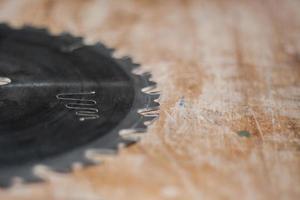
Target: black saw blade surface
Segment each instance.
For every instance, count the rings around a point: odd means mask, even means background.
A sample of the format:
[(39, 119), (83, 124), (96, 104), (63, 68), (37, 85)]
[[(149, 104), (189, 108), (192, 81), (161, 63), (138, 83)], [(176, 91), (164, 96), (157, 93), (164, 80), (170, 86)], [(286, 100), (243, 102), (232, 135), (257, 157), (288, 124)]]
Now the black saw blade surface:
[(137, 113), (139, 109), (152, 109), (159, 105), (153, 101), (157, 96), (144, 93), (140, 89), (154, 85), (149, 80), (149, 75), (135, 75), (131, 72), (137, 65), (132, 63), (129, 58), (115, 59), (111, 56), (111, 51), (101, 44), (93, 45), (84, 45), (81, 38), (77, 38), (66, 34), (58, 36), (52, 36), (44, 30), (28, 27), (20, 29), (13, 29), (5, 25), (0, 25), (0, 159), (0, 185), (6, 186), (10, 184), (13, 177), (20, 177), (29, 181), (38, 180), (32, 172), (32, 167), (38, 164), (44, 164), (58, 171), (69, 171), (74, 162), (90, 163), (84, 156), (87, 149), (116, 149), (119, 143), (129, 144), (132, 140), (126, 140), (118, 135), (121, 129), (135, 129), (142, 130), (146, 129), (144, 122), (149, 119)]

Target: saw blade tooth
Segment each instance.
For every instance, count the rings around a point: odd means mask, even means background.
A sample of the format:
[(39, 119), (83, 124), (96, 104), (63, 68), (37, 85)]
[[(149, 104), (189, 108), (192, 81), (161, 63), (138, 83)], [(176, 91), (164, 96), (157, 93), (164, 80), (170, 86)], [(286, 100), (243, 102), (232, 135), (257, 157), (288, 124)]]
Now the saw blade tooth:
[(156, 83), (151, 81), (152, 76), (150, 72), (147, 71), (145, 72), (140, 75), (139, 75), (146, 83), (146, 85), (144, 87), (151, 85), (155, 85)]
[(93, 45), (85, 45), (88, 47), (95, 49), (101, 53), (107, 56), (112, 56), (115, 50), (114, 48), (109, 48), (105, 45), (99, 42), (98, 42)]
[(48, 33), (48, 30), (44, 27), (40, 26), (42, 27), (37, 27), (33, 28), (33, 27), (29, 25), (25, 25), (20, 28), (21, 29), (27, 31), (37, 32), (45, 34), (46, 33)]
[(144, 117), (149, 117), (147, 116), (152, 117), (159, 117), (159, 110), (158, 110), (152, 109), (154, 110), (146, 110), (142, 111), (144, 110), (139, 110), (139, 114), (140, 114)]
[(72, 171), (75, 171), (83, 168), (84, 164), (81, 162), (75, 162), (73, 163), (72, 164)]
[(32, 183), (41, 181), (42, 179), (34, 174), (33, 170), (30, 168), (28, 168), (22, 171), (18, 174), (12, 174), (8, 173), (4, 175), (2, 174), (1, 173), (0, 182), (0, 188), (7, 188), (12, 186), (16, 184), (16, 183), (18, 184), (28, 182), (32, 182)]
[(141, 68), (143, 67), (138, 67), (134, 69), (131, 71), (131, 72), (136, 75), (140, 75), (146, 72), (145, 69)]
[(86, 165), (91, 166), (95, 166), (93, 165), (99, 164), (99, 163), (92, 159), (87, 158), (89, 157), (84, 156), (83, 160), (79, 161), (74, 161), (71, 166), (71, 170), (72, 172), (83, 168)]
[(141, 91), (147, 94), (158, 94), (161, 92), (157, 90), (159, 89), (158, 88), (156, 83), (154, 83), (150, 85), (143, 88), (142, 89)]
[(157, 120), (159, 115), (147, 115), (149, 116), (144, 116), (143, 119), (145, 120), (144, 123), (147, 127), (148, 126), (154, 123), (154, 121), (156, 121)]
[(95, 163), (99, 164), (104, 161), (107, 157), (113, 157), (117, 155), (117, 150), (109, 149), (88, 149), (87, 151), (86, 149), (85, 156), (86, 158), (94, 162)]
[(125, 69), (129, 70), (129, 72), (132, 72), (134, 69), (139, 68), (140, 65), (134, 62), (132, 58), (128, 56), (124, 56), (116, 60), (121, 64), (121, 65), (125, 67)]
[(43, 181), (42, 180), (42, 179), (32, 172), (33, 173), (28, 174), (23, 176), (23, 179), (32, 183), (37, 182)]
[(95, 156), (100, 154), (103, 155), (101, 154), (108, 155), (117, 155), (117, 151), (114, 149), (110, 149), (94, 148), (90, 148), (92, 149), (87, 149), (85, 152), (85, 157), (89, 159), (90, 159)]
[(144, 77), (142, 78), (148, 79), (146, 80), (150, 80), (152, 78), (152, 74), (148, 71), (147, 71), (142, 74), (140, 75)]
[[(47, 166), (51, 171), (53, 171), (61, 173), (67, 173), (72, 171), (72, 164), (76, 162), (80, 162), (84, 164), (84, 165), (88, 165), (93, 164), (92, 162), (85, 158), (84, 153), (84, 151), (80, 151), (76, 156), (77, 157), (72, 156), (72, 152), (69, 153), (64, 155), (64, 160), (62, 163), (61, 159), (60, 162), (56, 162), (56, 164), (54, 165), (52, 165), (46, 162), (47, 161), (43, 162), (43, 165)], [(55, 161), (55, 159), (59, 159), (60, 158), (54, 158), (54, 163)]]
[(34, 183), (35, 182), (39, 182), (43, 180), (35, 174), (32, 167), (30, 166), (26, 166), (26, 167), (17, 173), (14, 173), (12, 168), (11, 171), (12, 169), (11, 173), (9, 170), (6, 174), (0, 174), (0, 188), (8, 188), (13, 186), (17, 184), (22, 184), (28, 182)]
[(14, 187), (22, 185), (26, 182), (25, 181), (22, 177), (14, 177), (11, 179), (12, 181), (11, 187)]
[(139, 121), (136, 122), (132, 127), (133, 130), (134, 128), (134, 132), (135, 131), (145, 132), (147, 130), (147, 126), (144, 124), (144, 120), (143, 116), (139, 114), (139, 119), (140, 117)]
[[(160, 93), (150, 93), (149, 96), (151, 99), (151, 100), (155, 102), (155, 101), (159, 100), (160, 96)], [(155, 104), (158, 105), (160, 104)]]
[(147, 109), (153, 110), (154, 109), (159, 109), (159, 105), (161, 105), (156, 101), (159, 99), (160, 95), (158, 94), (154, 94), (149, 96), (150, 100), (149, 104), (148, 105)]
[(119, 131), (119, 135), (121, 136), (129, 134), (136, 132), (136, 130), (131, 128), (129, 129), (121, 129), (123, 130)]
[(140, 140), (144, 135), (146, 130), (144, 129), (125, 129), (121, 131), (120, 132), (119, 134), (122, 138), (123, 139), (131, 141), (135, 141), (135, 142)]
[(72, 172), (76, 169), (80, 168), (80, 166), (92, 166), (96, 164), (98, 164), (93, 160), (88, 158), (83, 154), (79, 160), (78, 156), (76, 159), (74, 159), (64, 162), (57, 163), (55, 166), (51, 165), (46, 165), (46, 166), (51, 172), (58, 173), (67, 173)]
[(122, 140), (118, 143), (117, 147), (118, 151), (119, 151), (124, 148), (129, 146), (137, 142), (137, 141), (131, 138), (128, 138), (124, 139), (126, 138), (121, 138)]
[(52, 36), (58, 39), (59, 40), (63, 40), (67, 42), (59, 47), (59, 49), (63, 52), (71, 52), (81, 48), (84, 46), (84, 41), (83, 37), (75, 36), (72, 35), (66, 32), (62, 32), (62, 33), (55, 35)]
[(159, 109), (159, 107), (157, 106), (155, 107), (150, 107), (142, 108), (138, 109), (138, 113), (143, 113), (153, 111), (158, 111)]
[(155, 89), (157, 87), (157, 83), (153, 81), (152, 80), (152, 75), (148, 72), (147, 71), (141, 74), (136, 74), (135, 76), (139, 81), (142, 88), (142, 91), (145, 91)]
[(147, 109), (149, 110), (143, 109), (145, 110), (140, 110), (138, 111), (141, 116), (142, 114), (142, 116), (145, 126), (148, 126), (152, 124), (159, 118), (159, 114), (158, 109)]
[(69, 161), (68, 164), (59, 163), (55, 166), (49, 166), (49, 169), (54, 172), (63, 173), (67, 173), (72, 171), (72, 163), (71, 166)]
[(13, 177), (17, 179), (17, 180), (19, 179), (21, 184), (28, 182), (34, 183), (41, 182), (43, 179), (36, 174), (32, 168), (31, 170), (19, 176), (17, 176)]
[[(67, 32), (62, 32), (58, 34), (54, 34), (54, 37), (58, 37), (66, 39), (70, 41), (82, 41), (80, 42), (84, 43), (84, 38), (80, 36), (76, 36), (71, 34)], [(47, 30), (46, 31), (47, 33)]]

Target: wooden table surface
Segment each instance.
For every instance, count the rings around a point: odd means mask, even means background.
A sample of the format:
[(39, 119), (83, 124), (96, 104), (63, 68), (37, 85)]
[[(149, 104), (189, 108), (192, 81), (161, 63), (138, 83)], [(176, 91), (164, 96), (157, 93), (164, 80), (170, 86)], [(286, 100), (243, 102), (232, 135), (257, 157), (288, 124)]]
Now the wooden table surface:
[(160, 119), (153, 124), (140, 143), (121, 150), (117, 156), (100, 156), (104, 162), (100, 165), (76, 170), (72, 173), (64, 175), (48, 171), (42, 168), (35, 171), (47, 182), (27, 185), (18, 184), (6, 190), (0, 190), (0, 200), (18, 199), (35, 200), (143, 200), (176, 199), (182, 200), (219, 199), (300, 199), (300, 0), (192, 0), (188, 1), (170, 0), (122, 0), (116, 1), (98, 0), (0, 0), (0, 20), (17, 27), (27, 24), (49, 28), (53, 34), (65, 31), (86, 37), (87, 42), (101, 41), (109, 46), (117, 48), (116, 56), (128, 55), (141, 64), (144, 71), (151, 71), (161, 93), (161, 104)]

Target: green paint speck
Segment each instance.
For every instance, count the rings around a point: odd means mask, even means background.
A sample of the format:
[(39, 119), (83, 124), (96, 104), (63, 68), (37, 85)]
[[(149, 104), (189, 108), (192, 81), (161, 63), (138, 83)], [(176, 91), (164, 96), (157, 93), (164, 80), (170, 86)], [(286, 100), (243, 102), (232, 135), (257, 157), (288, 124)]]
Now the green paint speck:
[(251, 136), (250, 132), (249, 132), (245, 130), (241, 130), (243, 131), (239, 131), (237, 132), (239, 136), (243, 137), (247, 137), (247, 138), (251, 137)]

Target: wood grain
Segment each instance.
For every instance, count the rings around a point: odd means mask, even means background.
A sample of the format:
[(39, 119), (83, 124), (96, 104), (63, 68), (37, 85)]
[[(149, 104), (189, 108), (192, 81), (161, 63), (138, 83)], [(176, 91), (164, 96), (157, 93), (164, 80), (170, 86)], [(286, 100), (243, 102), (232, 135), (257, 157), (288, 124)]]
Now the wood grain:
[(110, 1), (74, 0), (0, 0), (0, 20), (16, 26), (27, 24), (47, 27), (54, 33), (65, 31), (86, 37), (87, 42), (101, 41), (118, 49), (116, 56), (129, 55), (142, 65), (144, 70), (151, 71), (161, 91), (161, 104), (160, 119), (156, 121), (139, 144), (123, 150), (116, 156), (105, 156), (103, 165), (75, 170), (73, 174), (64, 175), (41, 170), (36, 172), (48, 182), (29, 185), (16, 184), (13, 188), (0, 191), (0, 199), (60, 200), (69, 199), (87, 200), (110, 199), (114, 200), (192, 199), (300, 199), (300, 30), (300, 0), (213, 0), (209, 1), (201, 0), (180, 1), (176, 0), (135, 0)]

